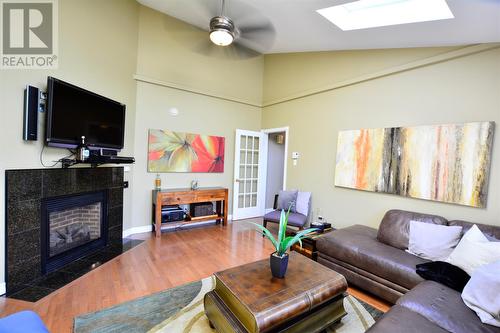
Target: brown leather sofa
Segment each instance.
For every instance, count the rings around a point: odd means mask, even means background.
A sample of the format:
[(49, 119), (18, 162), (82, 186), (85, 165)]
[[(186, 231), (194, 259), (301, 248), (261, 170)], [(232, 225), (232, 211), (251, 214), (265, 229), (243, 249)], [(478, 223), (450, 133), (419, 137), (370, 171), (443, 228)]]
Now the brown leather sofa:
[[(463, 221), (449, 221), (439, 216), (396, 210), (386, 212), (378, 230), (367, 226), (355, 225), (329, 233), (317, 240), (318, 262), (344, 275), (349, 284), (365, 290), (396, 305), (372, 328), (370, 332), (500, 332), (500, 328), (482, 324), (477, 316), (462, 301), (459, 293), (438, 283), (424, 280), (416, 274), (416, 265), (428, 261), (406, 252), (409, 240), (409, 225), (411, 220), (444, 225), (462, 225), (464, 234), (474, 223)], [(500, 240), (500, 227), (476, 224), (489, 238)]]
[(367, 332), (372, 333), (393, 333), (397, 332), (406, 333), (445, 333), (449, 332), (458, 333), (500, 333), (500, 328), (482, 323), (477, 315), (463, 303), (460, 293), (439, 283), (431, 281), (424, 281), (411, 290), (398, 300), (396, 305), (391, 308), (375, 325), (370, 328)]

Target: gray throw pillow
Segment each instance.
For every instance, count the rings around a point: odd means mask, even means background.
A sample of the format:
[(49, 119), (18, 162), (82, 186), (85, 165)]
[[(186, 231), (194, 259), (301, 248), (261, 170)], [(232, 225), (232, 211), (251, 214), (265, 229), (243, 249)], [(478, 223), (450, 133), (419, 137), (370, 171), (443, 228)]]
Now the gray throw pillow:
[(295, 212), (296, 210), (296, 204), (298, 192), (297, 190), (293, 190), (291, 191), (280, 191), (278, 197), (278, 209), (285, 210), (287, 211), (290, 207), (290, 212)]
[(310, 215), (309, 214), (309, 209), (311, 198), (311, 192), (298, 192), (297, 196), (296, 207), (296, 212), (306, 216)]

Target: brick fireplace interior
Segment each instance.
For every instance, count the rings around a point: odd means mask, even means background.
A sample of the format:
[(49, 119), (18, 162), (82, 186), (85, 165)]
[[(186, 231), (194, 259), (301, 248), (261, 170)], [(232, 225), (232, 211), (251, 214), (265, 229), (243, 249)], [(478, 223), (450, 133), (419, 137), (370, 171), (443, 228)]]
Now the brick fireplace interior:
[(107, 190), (95, 192), (56, 197), (42, 200), (41, 229), (42, 273), (45, 274), (53, 271), (98, 249), (106, 246), (108, 241), (107, 237), (108, 227)]
[(101, 238), (101, 203), (95, 203), (81, 207), (76, 207), (50, 213), (48, 218), (49, 230), (49, 256), (52, 257), (85, 244)]

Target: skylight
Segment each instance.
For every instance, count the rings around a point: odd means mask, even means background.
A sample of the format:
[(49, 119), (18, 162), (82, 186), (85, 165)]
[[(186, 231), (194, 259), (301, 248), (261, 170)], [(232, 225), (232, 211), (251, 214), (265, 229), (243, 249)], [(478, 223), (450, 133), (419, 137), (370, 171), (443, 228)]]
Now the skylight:
[(455, 18), (447, 4), (446, 0), (359, 0), (353, 2), (321, 9), (316, 11), (344, 31), (394, 25), (448, 19)]

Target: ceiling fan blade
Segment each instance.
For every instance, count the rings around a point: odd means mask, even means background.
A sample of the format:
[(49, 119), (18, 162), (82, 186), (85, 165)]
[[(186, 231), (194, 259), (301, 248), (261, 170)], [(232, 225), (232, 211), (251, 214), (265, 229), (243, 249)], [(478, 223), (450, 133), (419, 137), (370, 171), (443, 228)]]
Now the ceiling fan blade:
[(201, 54), (210, 56), (214, 56), (217, 52), (217, 48), (209, 39), (208, 32), (198, 27), (193, 26), (182, 22), (177, 24), (174, 28), (169, 30), (169, 35), (179, 44), (193, 52)]
[(246, 35), (248, 36), (258, 34), (275, 34), (275, 30), (272, 24), (268, 23), (269, 24), (259, 25), (246, 25), (248, 26), (242, 25), (238, 26), (238, 29), (242, 35)]
[(253, 24), (253, 25), (250, 24), (238, 26), (238, 31), (239, 33), (237, 39), (240, 43), (250, 48), (256, 49), (263, 53), (268, 50), (274, 45), (275, 37), (276, 33), (273, 25), (269, 22), (265, 22), (264, 24), (257, 25)]
[(225, 55), (224, 50), (220, 47), (212, 43), (207, 36), (207, 39), (199, 41), (193, 48), (194, 51), (199, 54), (211, 57), (224, 57)]
[(188, 1), (182, 1), (182, 6), (188, 6), (193, 9), (188, 10), (192, 14), (196, 14), (201, 19), (207, 22), (206, 24), (208, 29), (208, 23), (212, 17), (220, 15), (221, 11), (221, 0), (190, 0)]
[[(223, 15), (231, 18), (235, 22), (239, 21), (243, 21), (248, 18), (257, 18), (262, 17), (261, 13), (257, 9), (246, 3), (242, 1), (236, 0), (225, 0), (225, 7), (223, 13)], [(219, 6), (222, 2), (219, 0)]]
[(260, 53), (237, 43), (234, 43), (228, 46), (218, 46), (214, 44), (207, 38), (206, 40), (201, 40), (193, 46), (192, 50), (199, 54), (210, 57), (216, 57), (229, 59), (233, 60), (246, 59), (256, 57), (260, 55)]
[(238, 43), (234, 43), (228, 46), (218, 46), (209, 41), (201, 41), (193, 48), (196, 53), (211, 57), (215, 57), (228, 59), (232, 60), (236, 60), (247, 59), (257, 57), (261, 55), (260, 53), (249, 48), (243, 45)]
[(257, 57), (261, 55), (261, 53), (250, 48), (249, 48), (243, 44), (238, 42), (236, 42), (227, 47), (225, 47), (225, 56), (234, 60), (243, 59), (247, 59)]

